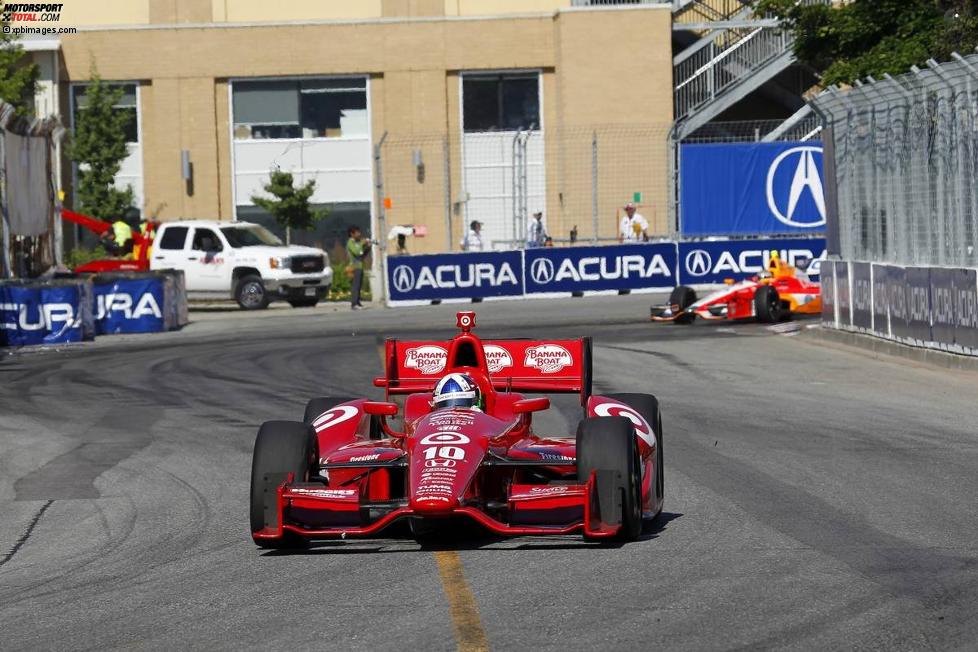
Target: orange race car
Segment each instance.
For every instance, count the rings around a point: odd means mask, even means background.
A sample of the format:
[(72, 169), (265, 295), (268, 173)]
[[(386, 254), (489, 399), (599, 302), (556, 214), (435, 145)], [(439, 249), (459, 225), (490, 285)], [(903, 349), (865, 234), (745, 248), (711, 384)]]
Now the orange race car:
[(788, 319), (793, 314), (816, 314), (821, 312), (820, 284), (810, 280), (804, 270), (792, 266), (781, 260), (777, 251), (772, 251), (767, 271), (750, 279), (733, 283), (698, 300), (695, 291), (687, 286), (678, 286), (672, 291), (668, 304), (651, 307), (651, 317), (652, 321), (669, 321), (682, 324), (691, 323), (697, 317), (713, 320), (735, 320), (755, 318), (760, 322), (773, 323)]

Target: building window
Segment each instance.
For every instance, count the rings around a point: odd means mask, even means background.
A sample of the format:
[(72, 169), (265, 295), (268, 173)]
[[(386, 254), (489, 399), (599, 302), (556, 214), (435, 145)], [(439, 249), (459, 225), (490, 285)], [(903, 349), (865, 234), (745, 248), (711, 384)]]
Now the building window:
[(232, 88), (234, 140), (263, 139), (365, 137), (369, 132), (365, 78), (319, 78), (315, 79), (234, 82)]
[[(113, 106), (115, 112), (124, 114), (126, 118), (124, 128), (127, 142), (133, 144), (139, 143), (138, 122), (137, 85), (133, 83), (123, 84), (104, 84), (111, 89), (120, 89), (124, 92), (118, 103)], [(88, 102), (85, 94), (89, 84), (74, 84), (71, 89), (73, 102), (73, 124), (77, 125), (79, 114), (86, 109)]]
[(463, 126), (465, 132), (508, 131), (523, 129), (539, 129), (541, 124), (539, 112), (539, 89), (538, 74), (485, 75), (464, 75), (463, 80)]

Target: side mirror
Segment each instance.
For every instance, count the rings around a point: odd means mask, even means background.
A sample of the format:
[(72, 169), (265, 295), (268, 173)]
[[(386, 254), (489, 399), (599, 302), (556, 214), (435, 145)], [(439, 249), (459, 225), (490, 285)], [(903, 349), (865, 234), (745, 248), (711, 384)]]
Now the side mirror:
[(536, 398), (526, 399), (515, 402), (512, 406), (512, 410), (514, 414), (522, 414), (545, 410), (550, 408), (551, 404), (550, 399), (546, 397), (540, 397)]
[(363, 408), (366, 413), (370, 415), (383, 416), (395, 416), (398, 412), (399, 409), (397, 404), (392, 402), (368, 401), (363, 404)]

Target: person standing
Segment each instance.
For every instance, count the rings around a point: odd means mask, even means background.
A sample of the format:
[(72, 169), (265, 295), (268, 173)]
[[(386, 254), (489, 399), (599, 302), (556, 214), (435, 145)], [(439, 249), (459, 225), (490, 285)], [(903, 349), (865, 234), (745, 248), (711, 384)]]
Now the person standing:
[(634, 203), (629, 202), (624, 205), (625, 214), (620, 221), (619, 236), (618, 238), (620, 243), (633, 243), (644, 242), (648, 240), (648, 222), (641, 214), (637, 213)]
[(542, 211), (538, 211), (533, 214), (533, 219), (528, 227), (527, 248), (535, 248), (545, 246), (546, 241), (549, 237), (546, 232), (545, 226), (542, 221), (543, 217)]
[(363, 260), (369, 253), (372, 243), (368, 240), (364, 242), (361, 228), (352, 225), (348, 230), (349, 237), (346, 246), (349, 259), (348, 270), (352, 270), (351, 283), (351, 308), (355, 310), (362, 309), (360, 298), (364, 268)]
[(481, 229), (482, 223), (477, 220), (473, 220), (470, 224), (470, 230), (466, 236), (461, 240), (460, 244), (463, 251), (475, 251), (479, 252), (483, 251), (483, 242), (481, 234)]

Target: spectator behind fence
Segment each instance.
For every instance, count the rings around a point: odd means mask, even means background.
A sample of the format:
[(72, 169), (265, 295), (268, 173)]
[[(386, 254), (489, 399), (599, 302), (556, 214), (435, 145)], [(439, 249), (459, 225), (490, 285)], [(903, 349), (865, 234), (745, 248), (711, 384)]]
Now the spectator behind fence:
[(548, 236), (543, 221), (543, 215), (542, 211), (538, 211), (533, 214), (533, 219), (530, 223), (528, 228), (527, 245), (528, 248), (535, 248), (544, 246)]
[(356, 310), (363, 308), (360, 299), (364, 267), (363, 260), (368, 254), (372, 245), (371, 241), (363, 241), (361, 228), (352, 225), (348, 230), (349, 238), (346, 245), (349, 261), (346, 270), (351, 279), (351, 309)]
[(634, 203), (629, 202), (624, 205), (625, 215), (621, 218), (619, 233), (619, 242), (628, 243), (644, 242), (648, 240), (648, 222), (641, 214), (637, 213)]
[(483, 251), (483, 242), (481, 234), (481, 229), (482, 223), (477, 220), (473, 220), (470, 224), (470, 230), (463, 238), (460, 243), (462, 251)]

